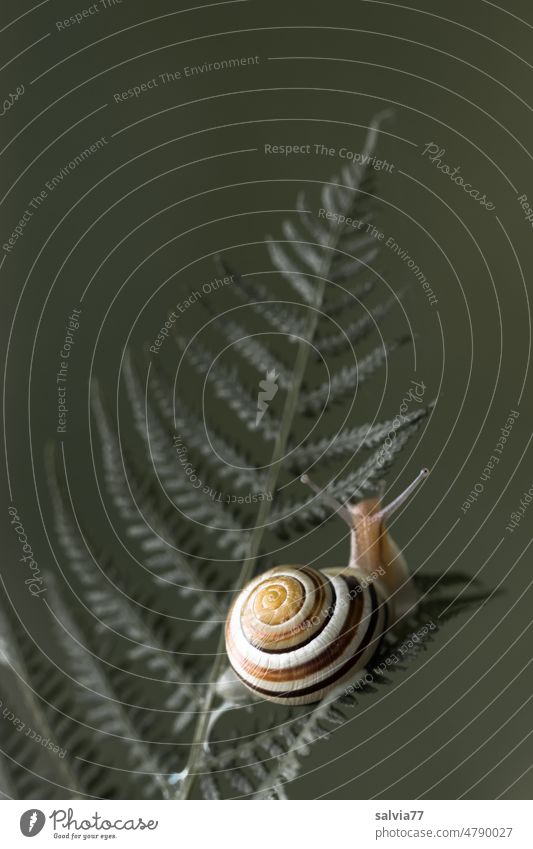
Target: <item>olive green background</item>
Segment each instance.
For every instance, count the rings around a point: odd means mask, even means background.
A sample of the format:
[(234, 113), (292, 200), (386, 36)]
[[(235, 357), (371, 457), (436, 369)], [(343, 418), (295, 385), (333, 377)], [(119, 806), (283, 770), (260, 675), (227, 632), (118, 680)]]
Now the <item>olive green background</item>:
[[(110, 143), (65, 178), (37, 211), (1, 270), (3, 355), (11, 328), (6, 395), (6, 438), (13, 497), (41, 562), (52, 561), (44, 528), (50, 516), (43, 460), (45, 444), (56, 441), (54, 379), (65, 322), (92, 275), (69, 379), (70, 411), (65, 447), (78, 509), (94, 518), (93, 533), (107, 539), (88, 458), (87, 382), (94, 349), (94, 373), (113, 398), (125, 338), (138, 354), (157, 333), (174, 302), (217, 274), (210, 255), (222, 251), (245, 273), (271, 268), (262, 240), (267, 233), (279, 234), (281, 221), (301, 188), (330, 178), (343, 163), (336, 157), (264, 155), (263, 144), (318, 143), (361, 151), (366, 126), (377, 111), (394, 109), (379, 138), (378, 155), (395, 164), (392, 173), (379, 173), (376, 192), (381, 199), (380, 227), (416, 260), (438, 297), (438, 308), (431, 307), (403, 263), (385, 248), (380, 266), (394, 291), (413, 281), (404, 306), (416, 340), (417, 364), (407, 350), (392, 360), (381, 415), (394, 414), (412, 378), (422, 379), (438, 402), (429, 426), (402, 456), (392, 486), (394, 493), (424, 464), (434, 472), (394, 529), (412, 567), (436, 574), (451, 566), (479, 577), (485, 587), (505, 590), (473, 614), (458, 617), (443, 627), (429, 661), (424, 655), (379, 699), (373, 700), (309, 754), (304, 775), (288, 790), (293, 798), (445, 797), (529, 798), (532, 790), (528, 661), (530, 656), (531, 511), (511, 535), (505, 526), (531, 483), (531, 382), (528, 377), (516, 422), (501, 461), (476, 504), (464, 515), (460, 507), (480, 477), (511, 409), (517, 409), (528, 365), (530, 318), (527, 294), (533, 259), (532, 229), (518, 205), (517, 194), (533, 195), (531, 152), (531, 25), (530, 4), (512, 0), (503, 12), (490, 3), (428, 2), (412, 8), (369, 2), (237, 2), (155, 19), (180, 8), (171, 3), (124, 2), (66, 31), (56, 32), (55, 21), (76, 11), (75, 4), (49, 2), (2, 34), (4, 62), (50, 31), (50, 35), (3, 69), (1, 98), (23, 82), (26, 95), (1, 119), (2, 147), (20, 133), (3, 154), (2, 195), (16, 182), (0, 209), (3, 244), (34, 194), (78, 152), (104, 134)], [(258, 55), (259, 64), (178, 80), (120, 104), (112, 96), (167, 71), (230, 57)], [(16, 547), (6, 520), (2, 529), (6, 581), (20, 614), (46, 642), (46, 622), (38, 603), (26, 595), (15, 567)], [(420, 154), (429, 141), (446, 150), (443, 159), (496, 204), (496, 212), (487, 212)], [(350, 417), (352, 424), (366, 421), (377, 407), (370, 390)], [(386, 320), (384, 333), (395, 336), (408, 330), (405, 316)], [(314, 535), (301, 539), (300, 558), (317, 555)], [(3, 5), (5, 24), (21, 13), (18, 6)], [(196, 320), (192, 310), (181, 327), (188, 332)], [(328, 524), (323, 545), (339, 533)], [(167, 341), (164, 354), (171, 366), (175, 357)]]

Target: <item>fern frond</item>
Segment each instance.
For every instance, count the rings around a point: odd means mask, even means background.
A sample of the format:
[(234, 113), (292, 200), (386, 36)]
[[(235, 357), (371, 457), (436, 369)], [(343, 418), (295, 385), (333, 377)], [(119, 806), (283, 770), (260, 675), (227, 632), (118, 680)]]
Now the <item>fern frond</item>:
[[(141, 474), (137, 472), (136, 465), (130, 461), (128, 465), (128, 475), (134, 489), (145, 521), (130, 525), (127, 532), (130, 537), (136, 540), (145, 556), (144, 563), (153, 576), (156, 583), (168, 590), (170, 585), (175, 587), (181, 597), (193, 605), (195, 613), (202, 619), (202, 623), (192, 636), (199, 639), (216, 626), (218, 618), (219, 605), (210, 572), (210, 562), (206, 556), (195, 555), (194, 542), (188, 541), (189, 549), (187, 555), (167, 541), (167, 534), (173, 539), (177, 538), (177, 533), (172, 531), (173, 526), (169, 520), (162, 524), (160, 515), (151, 501), (149, 491), (142, 487)], [(244, 545), (244, 540), (237, 544)], [(196, 563), (191, 559), (196, 557)]]
[[(350, 279), (362, 269), (367, 268), (377, 255), (379, 249), (374, 240), (365, 230), (370, 221), (373, 174), (368, 164), (342, 168), (341, 174), (323, 185), (321, 193), (322, 210), (325, 214), (324, 221), (313, 221), (311, 212), (305, 208), (305, 198), (300, 196), (297, 203), (298, 223), (285, 223), (284, 232), (290, 238), (285, 242), (268, 238), (267, 244), (273, 264), (279, 272), (308, 306), (317, 306), (318, 280), (323, 276), (335, 283)], [(376, 142), (378, 120), (370, 130), (365, 152), (370, 156)], [(359, 224), (356, 232), (352, 224), (340, 223), (341, 214), (346, 219), (358, 220)], [(353, 250), (357, 251), (357, 256), (350, 255)], [(361, 253), (362, 248), (366, 249), (366, 253)]]
[(288, 389), (290, 382), (286, 372), (291, 372), (285, 363), (272, 353), (267, 345), (263, 343), (255, 336), (251, 336), (244, 327), (234, 320), (225, 320), (218, 329), (229, 342), (233, 343), (233, 347), (256, 372), (263, 377), (266, 371), (274, 371), (278, 376), (278, 384), (281, 389)]
[[(91, 632), (97, 648), (110, 646), (106, 654), (109, 658), (114, 650), (117, 659), (107, 674), (112, 678), (114, 669), (121, 668), (143, 681), (164, 683), (172, 688), (172, 693), (163, 700), (162, 709), (173, 712), (172, 730), (176, 735), (190, 722), (201, 701), (201, 695), (188, 670), (177, 653), (170, 653), (162, 644), (137, 605), (131, 601), (121, 588), (111, 583), (90, 551), (79, 526), (75, 528), (60, 493), (57, 478), (51, 469), (50, 483), (54, 505), (54, 515), (57, 537), (65, 555), (69, 570), (77, 578), (86, 608), (90, 613), (92, 621)], [(219, 611), (217, 615), (223, 619), (223, 612)]]
[(221, 799), (220, 791), (217, 783), (213, 775), (208, 774), (200, 776), (200, 786), (202, 791), (202, 795), (205, 800), (217, 800)]
[[(406, 671), (421, 655), (428, 650), (444, 620), (434, 612), (438, 609), (442, 610), (447, 598), (442, 591), (448, 585), (445, 580), (430, 599), (423, 599), (417, 610), (395, 635), (388, 634), (367, 673), (350, 685), (343, 685), (320, 702), (315, 708), (292, 721), (287, 736), (288, 743), (282, 751), (275, 749), (269, 752), (268, 736), (255, 746), (256, 738), (251, 745), (233, 748), (232, 757), (238, 763), (242, 763), (242, 758), (262, 758), (267, 773), (253, 798), (283, 798), (285, 786), (299, 776), (304, 766), (302, 762), (315, 744), (326, 739), (337, 728), (341, 728), (359, 707), (359, 697), (371, 696), (377, 693), (384, 687), (393, 684), (395, 676)], [(489, 595), (487, 591), (467, 594), (462, 605), (462, 612), (478, 606), (481, 600), (486, 600)], [(456, 576), (452, 579), (465, 587), (472, 581), (468, 576)], [(265, 753), (271, 757), (268, 761), (264, 759)], [(451, 609), (455, 606), (452, 600)]]
[(403, 296), (403, 292), (398, 292), (398, 294), (388, 300), (373, 307), (366, 311), (363, 316), (352, 322), (345, 329), (328, 335), (318, 336), (316, 340), (317, 355), (345, 353), (350, 348), (350, 344), (353, 346), (361, 342), (376, 326), (377, 321), (383, 318), (396, 306)]
[(266, 323), (274, 331), (283, 333), (290, 339), (302, 338), (306, 331), (306, 323), (305, 314), (300, 316), (301, 310), (298, 304), (288, 303), (284, 300), (280, 301), (274, 297), (271, 290), (264, 284), (256, 280), (246, 279), (233, 270), (224, 258), (218, 257), (218, 264), (225, 274), (231, 275), (235, 281), (233, 292), (239, 297), (240, 301), (253, 309)]
[(296, 720), (292, 728), (285, 733), (285, 748), (273, 761), (273, 768), (254, 795), (255, 799), (262, 799), (281, 798), (284, 793), (284, 784), (294, 781), (298, 776), (302, 767), (302, 759), (309, 755), (312, 746), (321, 740), (327, 739), (332, 727), (339, 727), (346, 721), (346, 717), (334, 706), (340, 692), (334, 691), (330, 696), (324, 699), (302, 720)]
[[(310, 280), (306, 279), (305, 274), (297, 263), (292, 260), (285, 246), (281, 243), (273, 241), (272, 237), (268, 237), (267, 245), (271, 259), (282, 275), (289, 283), (297, 295), (300, 295), (306, 305), (315, 306), (317, 302), (316, 288)], [(318, 254), (302, 241), (299, 245), (299, 253), (311, 274), (318, 275), (322, 268), (323, 264), (322, 256)]]
[(346, 251), (342, 257), (337, 253), (331, 274), (331, 281), (338, 283), (344, 283), (349, 280), (353, 280), (358, 275), (369, 270), (371, 263), (375, 260), (379, 253), (379, 249), (374, 244), (365, 251), (356, 257), (351, 255)]
[(362, 301), (375, 290), (380, 275), (373, 274), (372, 276), (363, 280), (358, 284), (352, 287), (347, 291), (345, 287), (335, 288), (330, 290), (328, 299), (324, 303), (323, 311), (327, 317), (333, 318), (347, 311), (359, 306)]
[(400, 346), (409, 342), (411, 338), (406, 336), (387, 344), (383, 344), (376, 347), (353, 366), (346, 366), (334, 374), (331, 379), (324, 382), (317, 388), (301, 394), (299, 409), (305, 415), (318, 413), (326, 407), (343, 400), (346, 396), (353, 395), (359, 386), (371, 376), (386, 360), (389, 355)]
[(305, 336), (306, 328), (306, 323), (305, 318), (299, 316), (296, 312), (301, 310), (298, 305), (287, 299), (279, 299), (273, 300), (272, 297), (270, 301), (257, 301), (251, 305), (255, 312), (275, 331), (285, 334), (289, 342), (296, 342)]
[[(226, 548), (230, 545), (239, 545), (238, 534), (243, 536), (241, 526), (221, 500), (209, 496), (210, 487), (205, 484), (199, 487), (192, 485), (170, 439), (170, 435), (163, 426), (159, 417), (147, 398), (143, 406), (135, 386), (130, 379), (129, 385), (130, 395), (133, 401), (132, 410), (134, 417), (134, 423), (143, 443), (146, 453), (146, 460), (153, 469), (158, 483), (162, 488), (167, 498), (172, 497), (172, 501), (189, 519), (202, 524), (207, 532), (217, 532), (217, 544), (222, 548)], [(124, 459), (124, 467), (128, 465)]]
[(304, 191), (300, 191), (297, 195), (295, 207), (298, 213), (298, 221), (301, 228), (302, 234), (291, 221), (287, 220), (282, 223), (282, 232), (289, 241), (298, 241), (302, 236), (308, 236), (307, 241), (322, 244), (326, 244), (329, 237), (329, 228), (321, 223), (321, 219), (313, 215), (306, 205), (306, 196)]
[(321, 244), (326, 241), (329, 234), (327, 229), (314, 224), (314, 216), (304, 209), (300, 214), (299, 222), (303, 230), (308, 230), (310, 238), (305, 241), (301, 241), (301, 233), (292, 221), (287, 220), (282, 223), (282, 231), (287, 243), (291, 245), (294, 252), (299, 259), (304, 263), (308, 262), (311, 268), (316, 273), (320, 272), (321, 260), (317, 255), (309, 255), (308, 242)]
[[(175, 410), (176, 420), (174, 425), (174, 411), (171, 399), (171, 390), (157, 370), (152, 369), (150, 373), (150, 381), (147, 389), (159, 415), (162, 425), (169, 433), (183, 434), (187, 447), (191, 452), (191, 457), (198, 460), (199, 467), (203, 464), (213, 474), (224, 480), (229, 478), (236, 488), (245, 488), (249, 491), (263, 492), (266, 481), (265, 475), (257, 469), (243, 449), (230, 442), (227, 437), (210, 425), (209, 441), (205, 434), (205, 425), (200, 416), (193, 413), (180, 398)], [(131, 404), (138, 404), (141, 397), (139, 380), (137, 376), (129, 394)]]
[[(140, 785), (144, 798), (173, 798), (173, 793), (167, 777), (163, 775), (156, 755), (148, 743), (139, 739), (126, 709), (117, 699), (103, 668), (85, 647), (81, 634), (54, 587), (50, 587), (48, 604), (54, 618), (67, 660), (66, 672), (74, 683), (74, 692), (83, 706), (86, 722), (102, 734), (113, 737), (122, 743), (123, 753), (123, 765), (132, 780)], [(82, 763), (88, 759), (80, 757)]]
[(271, 412), (267, 410), (258, 425), (256, 421), (256, 411), (257, 401), (255, 396), (241, 383), (237, 369), (231, 370), (216, 363), (212, 355), (204, 347), (203, 351), (187, 349), (187, 360), (195, 370), (209, 381), (213, 388), (215, 396), (225, 403), (237, 416), (247, 429), (258, 433), (267, 440), (271, 441), (275, 440), (280, 424)]
[[(160, 549), (161, 543), (174, 550), (171, 540), (174, 534), (177, 510), (171, 509), (172, 522), (168, 522), (168, 511), (153, 509), (146, 498), (147, 487), (132, 487), (133, 461), (125, 456), (107, 418), (96, 383), (92, 390), (92, 405), (99, 435), (107, 488), (122, 519), (128, 523), (127, 534), (141, 541), (144, 550)], [(167, 458), (160, 469), (180, 494), (180, 510), (190, 519), (203, 524), (205, 530), (218, 533), (217, 544), (223, 548), (236, 541), (233, 532), (242, 533), (241, 526), (224, 507), (190, 485), (186, 475), (174, 476)], [(167, 439), (159, 428), (158, 433), (158, 448), (167, 451)], [(161, 533), (148, 520), (149, 516), (156, 522)], [(161, 499), (156, 497), (157, 507), (161, 508)], [(144, 430), (146, 441), (148, 436)]]
[[(383, 446), (371, 454), (369, 458), (354, 471), (336, 481), (327, 488), (327, 493), (342, 503), (359, 499), (375, 491), (376, 487), (383, 479), (395, 458), (419, 427), (423, 416), (418, 416), (396, 432), (396, 436), (389, 446)], [(327, 507), (319, 497), (315, 496), (300, 502), (280, 501), (278, 506), (271, 512), (271, 526), (285, 536), (288, 529), (292, 531), (301, 530), (319, 523), (331, 515), (331, 508)]]
[(354, 456), (359, 450), (371, 448), (384, 442), (391, 434), (394, 439), (396, 434), (413, 424), (426, 418), (434, 407), (432, 403), (409, 412), (375, 424), (367, 424), (352, 428), (344, 429), (331, 437), (325, 437), (316, 441), (305, 444), (295, 449), (291, 455), (292, 468), (299, 473), (318, 461), (325, 462), (348, 456)]
[(199, 572), (170, 540), (175, 539), (176, 535), (173, 524), (164, 521), (164, 515), (153, 508), (135, 480), (133, 468), (130, 464), (130, 483), (134, 488), (134, 495), (139, 499), (134, 509), (132, 503), (133, 496), (124, 477), (124, 470), (116, 437), (109, 424), (97, 387), (93, 389), (93, 406), (99, 432), (108, 489), (120, 515), (127, 524), (126, 533), (139, 544), (146, 556), (146, 566), (162, 585), (175, 587), (182, 597), (195, 593), (195, 609), (202, 619), (200, 638), (217, 623), (219, 610), (217, 602)]
[[(62, 798), (67, 794), (77, 798), (84, 798), (84, 793), (69, 760), (60, 759), (49, 749), (44, 749), (29, 736), (31, 731), (53, 741), (58, 739), (50, 723), (46, 705), (42, 702), (43, 694), (19, 646), (24, 640), (24, 646), (35, 653), (35, 647), (26, 633), (22, 626), (13, 627), (8, 619), (7, 609), (10, 603), (5, 601), (5, 610), (0, 607), (0, 690), (4, 715), (1, 719), (1, 736), (4, 743), (2, 748), (5, 755), (3, 760), (5, 776), (3, 786), (13, 788), (21, 798), (42, 798), (47, 782), (53, 798)], [(7, 722), (9, 713), (13, 713), (16, 726)], [(62, 734), (60, 746), (64, 746)]]
[[(279, 761), (286, 758), (297, 747), (299, 757), (304, 757), (309, 751), (311, 745), (321, 739), (325, 739), (330, 729), (345, 722), (346, 718), (332, 698), (328, 699), (303, 714), (299, 710), (282, 722), (271, 721), (265, 730), (264, 719), (254, 734), (248, 735), (243, 741), (237, 737), (235, 744), (227, 744), (208, 760), (204, 768), (212, 770), (210, 777), (215, 780), (220, 798), (224, 795), (223, 781), (227, 785), (228, 791), (232, 790), (232, 796), (255, 798), (286, 798), (285, 791), (277, 776)], [(318, 731), (316, 738), (307, 741), (304, 737), (309, 737), (313, 731)], [(299, 770), (293, 768), (292, 772), (296, 778)], [(311, 715), (313, 719), (312, 727), (310, 721)], [(286, 775), (282, 780), (287, 781)]]

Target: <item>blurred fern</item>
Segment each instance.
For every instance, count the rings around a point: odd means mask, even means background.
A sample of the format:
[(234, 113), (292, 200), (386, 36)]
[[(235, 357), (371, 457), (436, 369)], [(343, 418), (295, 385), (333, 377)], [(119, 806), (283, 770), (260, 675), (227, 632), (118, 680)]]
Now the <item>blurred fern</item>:
[[(298, 196), (294, 219), (282, 222), (282, 239), (268, 238), (266, 244), (278, 279), (283, 281), (283, 298), (255, 277), (240, 277), (223, 258), (218, 266), (233, 279), (231, 308), (222, 320), (203, 302), (215, 338), (231, 349), (232, 365), (223, 364), (203, 345), (176, 340), (189, 368), (206, 379), (206, 389), (221, 411), (206, 441), (204, 420), (193, 400), (174, 396), (172, 383), (157, 359), (145, 371), (128, 353), (123, 372), (129, 419), (124, 442), (96, 383), (92, 389), (92, 412), (97, 431), (103, 482), (101, 498), (118, 551), (111, 557), (96, 547), (74, 507), (63, 456), (49, 457), (47, 468), (62, 566), (49, 580), (48, 604), (59, 664), (36, 648), (30, 633), (17, 621), (7, 597), (0, 612), (0, 660), (11, 677), (0, 676), (0, 699), (69, 751), (63, 760), (18, 737), (6, 720), (1, 721), (0, 792), (30, 798), (81, 796), (157, 798), (283, 797), (310, 748), (357, 711), (357, 699), (343, 692), (310, 709), (276, 708), (272, 717), (264, 705), (236, 712), (240, 728), (245, 716), (250, 727), (207, 745), (218, 709), (214, 685), (226, 663), (222, 628), (230, 598), (269, 559), (265, 554), (276, 539), (293, 541), (298, 531), (324, 522), (329, 510), (315, 498), (301, 499), (297, 477), (315, 463), (329, 471), (330, 489), (341, 501), (374, 492), (397, 455), (430, 414), (432, 404), (420, 405), (397, 420), (339, 425), (338, 411), (387, 364), (390, 353), (410, 341), (405, 336), (362, 350), (362, 346), (398, 302), (402, 292), (363, 311), (362, 302), (373, 294), (380, 278), (371, 265), (378, 255), (374, 239), (309, 212), (307, 197)], [(373, 170), (355, 163), (323, 186), (319, 199), (321, 207), (369, 224), (374, 220)], [(256, 420), (257, 383), (267, 371), (277, 375), (279, 392), (260, 422)], [(437, 608), (448, 600), (448, 616), (455, 611), (444, 580), (428, 596)], [(336, 358), (330, 379), (316, 376), (320, 365), (314, 354)], [(256, 457), (240, 446), (239, 428), (253, 432)], [(370, 126), (364, 152), (373, 153), (380, 117)], [(182, 452), (205, 486), (194, 487), (181, 460)], [(321, 417), (320, 437), (307, 436), (309, 416)], [(424, 603), (409, 627), (416, 629), (432, 613)], [(236, 504), (217, 497), (230, 486), (242, 496)], [(258, 501), (246, 501), (245, 493), (273, 494)], [(273, 350), (267, 341), (271, 332), (283, 336)], [(237, 580), (228, 561), (243, 561)], [(253, 316), (255, 333), (243, 322), (245, 313)], [(395, 435), (385, 451), (383, 445), (391, 430)]]

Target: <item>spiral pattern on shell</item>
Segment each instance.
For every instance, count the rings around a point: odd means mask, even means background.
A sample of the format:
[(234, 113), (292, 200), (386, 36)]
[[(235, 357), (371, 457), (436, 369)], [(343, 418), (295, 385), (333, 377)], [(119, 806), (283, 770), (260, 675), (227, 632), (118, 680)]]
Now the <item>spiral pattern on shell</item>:
[(229, 613), (226, 625), (226, 646), (229, 659), (234, 671), (247, 687), (263, 698), (285, 704), (302, 704), (319, 701), (328, 690), (347, 679), (366, 666), (378, 648), (386, 624), (387, 606), (374, 585), (365, 583), (364, 576), (352, 570), (343, 574), (335, 574), (340, 570), (318, 571), (306, 566), (280, 566), (266, 572), (251, 581), (237, 596)]

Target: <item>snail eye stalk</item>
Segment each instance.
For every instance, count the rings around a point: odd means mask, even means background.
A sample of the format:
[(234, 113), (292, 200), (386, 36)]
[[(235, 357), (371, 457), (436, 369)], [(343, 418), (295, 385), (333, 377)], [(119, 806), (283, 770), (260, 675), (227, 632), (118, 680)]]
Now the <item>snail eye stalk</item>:
[(383, 521), (393, 514), (408, 498), (419, 485), (429, 474), (429, 468), (423, 468), (416, 477), (397, 498), (381, 509), (376, 515), (376, 520)]
[(323, 501), (334, 509), (343, 520), (347, 523), (350, 528), (353, 526), (353, 519), (351, 509), (345, 504), (343, 504), (312, 481), (309, 475), (305, 474), (300, 477), (301, 482), (308, 486), (316, 493), (321, 496)]
[[(308, 486), (321, 497), (324, 502), (330, 505), (343, 520), (347, 523), (349, 527), (353, 527), (353, 513), (354, 509), (357, 505), (344, 504), (321, 488), (306, 474), (300, 477), (301, 482)], [(423, 468), (412, 482), (406, 488), (401, 494), (386, 506), (382, 508), (372, 516), (373, 520), (380, 522), (391, 516), (408, 498), (419, 485), (429, 474), (429, 468)]]

